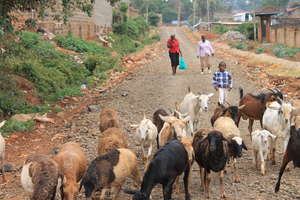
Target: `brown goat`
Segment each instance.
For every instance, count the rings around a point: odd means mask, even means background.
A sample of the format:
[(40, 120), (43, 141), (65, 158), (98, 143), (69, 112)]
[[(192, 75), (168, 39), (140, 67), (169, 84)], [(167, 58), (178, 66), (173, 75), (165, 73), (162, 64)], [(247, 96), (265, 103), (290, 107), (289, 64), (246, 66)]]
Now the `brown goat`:
[(159, 109), (155, 111), (153, 115), (153, 120), (152, 120), (154, 125), (157, 127), (158, 133), (156, 141), (157, 141), (157, 148), (159, 148), (159, 134), (164, 125), (164, 121), (159, 117), (159, 115), (164, 116), (168, 116), (168, 113), (163, 109)]
[(25, 191), (31, 195), (30, 200), (53, 200), (55, 199), (57, 183), (58, 183), (58, 166), (56, 162), (48, 156), (44, 155), (33, 155), (26, 159), (22, 168), (21, 177), (21, 183)]
[(261, 93), (257, 95), (254, 95), (250, 93), (243, 95), (243, 90), (244, 89), (240, 88), (240, 100), (239, 105), (246, 105), (240, 111), (240, 112), (237, 125), (240, 125), (239, 124), (241, 117), (245, 120), (249, 119), (249, 123), (248, 128), (250, 135), (250, 137), (253, 130), (252, 128), (253, 126), (254, 120), (259, 120), (260, 122), (261, 127), (263, 127), (262, 122), (263, 115), (265, 110), (266, 110), (266, 103), (272, 101), (274, 101), (279, 98), (279, 99), (283, 100), (283, 96), (281, 92), (277, 90), (275, 91), (271, 89), (270, 88), (270, 92), (265, 93)]
[(119, 128), (119, 120), (118, 115), (116, 111), (112, 109), (103, 109), (100, 113), (100, 131), (103, 132), (107, 129), (112, 127)]
[(236, 125), (238, 125), (238, 121), (239, 113), (242, 108), (244, 108), (244, 105), (238, 106), (240, 107), (230, 105), (227, 107), (226, 107), (222, 104), (218, 103), (217, 107), (215, 108), (213, 116), (211, 118), (211, 125), (214, 126), (215, 121), (220, 117), (229, 117), (233, 119)]
[(79, 185), (78, 183), (81, 179), (85, 172), (88, 163), (87, 158), (79, 144), (70, 142), (64, 144), (57, 155), (55, 155), (53, 159), (58, 163), (59, 169), (63, 176), (63, 184), (60, 189), (61, 189), (61, 196), (62, 200), (66, 199), (67, 200), (75, 200), (77, 195), (79, 191)]
[(125, 134), (118, 128), (108, 128), (108, 129), (103, 132), (103, 133), (99, 135), (98, 144), (98, 155), (102, 155), (105, 154), (114, 149), (123, 148), (128, 148), (128, 143)]

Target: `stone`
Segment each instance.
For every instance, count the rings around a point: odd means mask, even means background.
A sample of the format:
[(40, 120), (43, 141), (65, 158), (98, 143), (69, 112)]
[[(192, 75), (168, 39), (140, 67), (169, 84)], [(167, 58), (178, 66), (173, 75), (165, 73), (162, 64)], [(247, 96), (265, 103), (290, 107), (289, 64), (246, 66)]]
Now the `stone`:
[(89, 105), (88, 107), (88, 111), (91, 112), (96, 112), (100, 111), (100, 105)]

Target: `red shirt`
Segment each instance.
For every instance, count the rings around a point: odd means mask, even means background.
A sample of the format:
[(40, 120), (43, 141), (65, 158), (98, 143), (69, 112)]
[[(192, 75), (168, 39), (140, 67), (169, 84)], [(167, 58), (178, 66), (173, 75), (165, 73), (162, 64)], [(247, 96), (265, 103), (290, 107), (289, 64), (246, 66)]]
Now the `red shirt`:
[(176, 39), (173, 40), (169, 39), (167, 43), (169, 47), (170, 46), (172, 47), (170, 48), (169, 48), (169, 52), (172, 53), (179, 53), (180, 49), (179, 51), (179, 41)]

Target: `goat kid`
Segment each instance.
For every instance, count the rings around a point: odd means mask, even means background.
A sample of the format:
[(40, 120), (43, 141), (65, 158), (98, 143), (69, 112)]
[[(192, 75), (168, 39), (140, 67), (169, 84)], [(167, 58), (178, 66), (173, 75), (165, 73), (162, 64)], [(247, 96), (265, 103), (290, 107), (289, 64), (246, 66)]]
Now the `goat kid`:
[(184, 145), (178, 140), (170, 140), (166, 145), (162, 147), (156, 152), (151, 161), (144, 175), (140, 190), (138, 191), (128, 190), (124, 190), (124, 192), (133, 195), (133, 200), (149, 200), (150, 195), (153, 188), (158, 184), (163, 184), (163, 196), (164, 200), (170, 200), (172, 197), (172, 187), (178, 176), (180, 176), (184, 171), (184, 176), (185, 200), (191, 200), (188, 188), (188, 182), (190, 170), (191, 166), (190, 167), (189, 157)]
[[(153, 146), (156, 140), (158, 134), (156, 126), (153, 124), (151, 120), (147, 119), (145, 115), (144, 116), (144, 117), (142, 121), (141, 121), (139, 125), (132, 125), (130, 126), (136, 128), (136, 135), (139, 139), (143, 156), (143, 159), (147, 158), (146, 159), (146, 167), (153, 150)], [(146, 155), (145, 150), (145, 145), (148, 146), (149, 146), (147, 156), (144, 155)]]
[(25, 191), (31, 195), (30, 200), (54, 200), (55, 198), (58, 181), (59, 172), (58, 171), (58, 166), (56, 162), (48, 156), (44, 155), (34, 155), (27, 158), (24, 163), (22, 168), (21, 177), (21, 183)]
[(264, 175), (265, 175), (265, 161), (269, 152), (270, 145), (270, 141), (272, 141), (276, 139), (276, 136), (275, 136), (268, 131), (266, 130), (257, 130), (253, 132), (252, 131), (251, 138), (252, 136), (253, 155), (253, 161), (257, 169), (258, 169), (258, 157), (260, 158), (261, 166), (260, 165), (261, 174)]
[(62, 173), (63, 178), (63, 183), (60, 189), (61, 191), (61, 196), (62, 200), (66, 199), (67, 200), (75, 200), (78, 194), (79, 190), (79, 185), (78, 183), (84, 174), (88, 164), (87, 158), (79, 144), (70, 142), (62, 145), (58, 154), (53, 157), (53, 158), (56, 162), (58, 164), (60, 173)]

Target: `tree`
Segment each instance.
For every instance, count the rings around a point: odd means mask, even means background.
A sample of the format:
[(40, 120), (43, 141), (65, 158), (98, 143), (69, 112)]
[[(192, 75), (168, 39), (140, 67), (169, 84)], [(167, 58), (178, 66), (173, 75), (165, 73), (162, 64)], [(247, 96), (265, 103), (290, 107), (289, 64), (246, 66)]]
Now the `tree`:
[(163, 18), (163, 22), (165, 23), (169, 23), (176, 19), (177, 18), (177, 14), (176, 10), (173, 9), (169, 7), (165, 7), (162, 12)]

